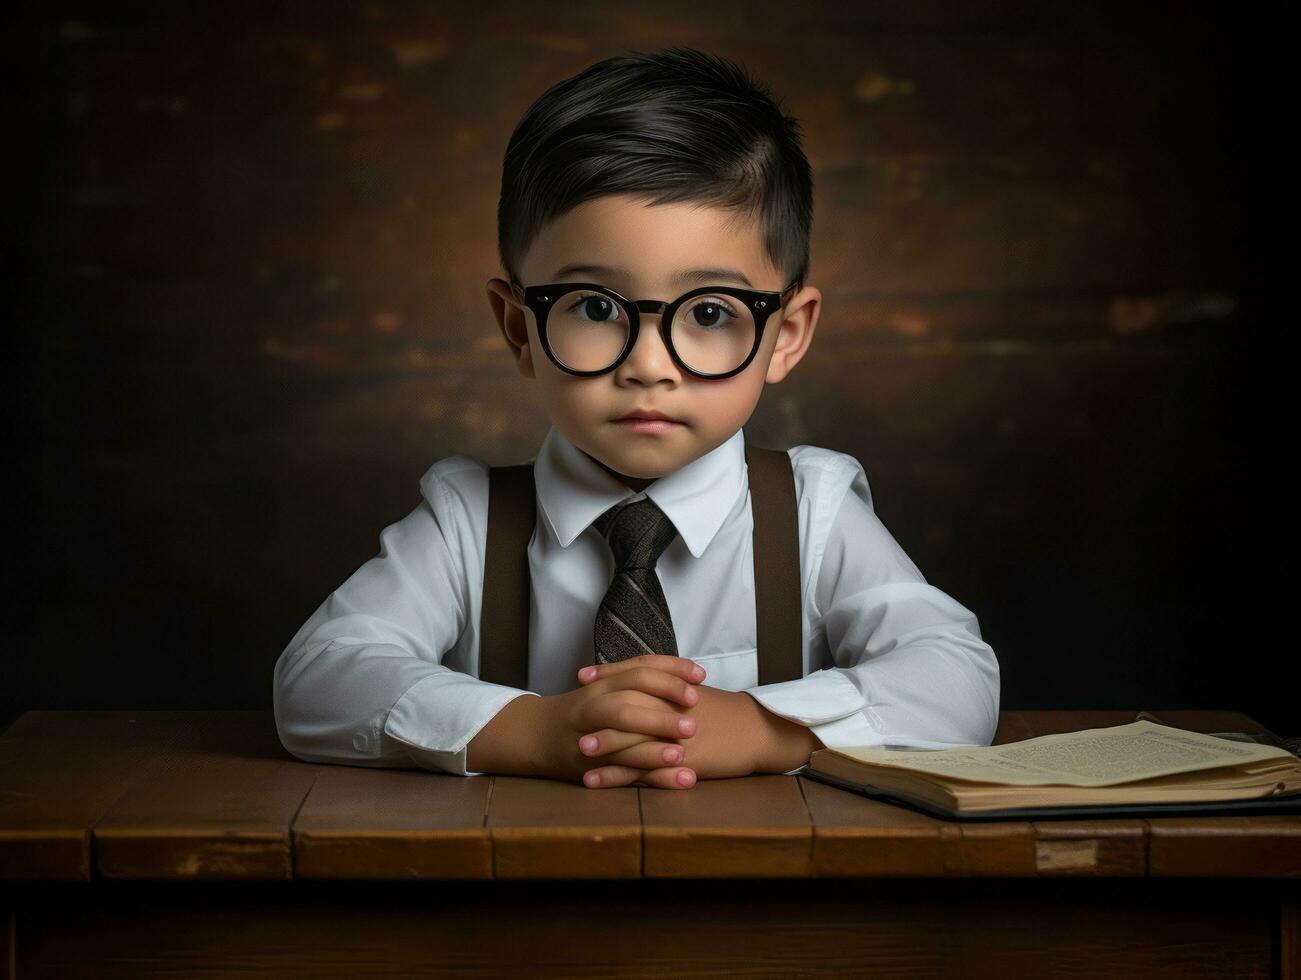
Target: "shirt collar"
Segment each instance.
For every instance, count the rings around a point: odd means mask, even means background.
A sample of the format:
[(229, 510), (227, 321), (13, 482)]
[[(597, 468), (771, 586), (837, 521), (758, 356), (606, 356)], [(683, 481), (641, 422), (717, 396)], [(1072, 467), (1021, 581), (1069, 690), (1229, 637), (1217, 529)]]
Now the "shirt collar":
[[(743, 430), (739, 429), (732, 437), (706, 454), (649, 484), (644, 492), (669, 517), (693, 556), (700, 557), (733, 507), (741, 490), (745, 466)], [(568, 547), (594, 520), (618, 502), (642, 496), (606, 472), (552, 425), (534, 462), (534, 477), (539, 506), (561, 546)]]

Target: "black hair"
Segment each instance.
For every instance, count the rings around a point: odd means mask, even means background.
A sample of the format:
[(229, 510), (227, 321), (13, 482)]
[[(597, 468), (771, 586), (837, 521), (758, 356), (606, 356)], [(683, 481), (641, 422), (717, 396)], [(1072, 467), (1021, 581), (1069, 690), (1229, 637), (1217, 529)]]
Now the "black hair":
[(766, 254), (784, 277), (779, 289), (807, 279), (812, 218), (812, 171), (801, 145), (799, 121), (785, 114), (768, 89), (737, 63), (692, 48), (673, 47), (647, 53), (634, 51), (607, 58), (552, 86), (529, 106), (512, 134), (505, 153), (498, 216), (498, 247), (502, 266), (513, 282), (519, 282), (519, 266), (543, 226), (589, 199), (615, 194), (632, 194), (654, 205), (686, 201), (731, 210), (736, 221), (760, 220)]

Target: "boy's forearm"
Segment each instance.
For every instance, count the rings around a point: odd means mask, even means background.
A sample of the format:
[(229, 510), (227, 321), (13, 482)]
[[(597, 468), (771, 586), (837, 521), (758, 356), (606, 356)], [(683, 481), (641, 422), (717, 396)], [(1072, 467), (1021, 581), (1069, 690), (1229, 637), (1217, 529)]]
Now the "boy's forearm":
[(757, 730), (761, 733), (758, 743), (760, 747), (755, 771), (762, 773), (786, 773), (807, 763), (812, 752), (824, 746), (808, 727), (789, 721), (770, 712), (751, 696), (746, 694), (744, 699), (752, 705)]
[(542, 744), (538, 736), (542, 730), (540, 718), (545, 709), (545, 697), (529, 694), (516, 697), (505, 705), (475, 736), (467, 746), (466, 767), (468, 771), (509, 775), (537, 775), (542, 767), (541, 758)]

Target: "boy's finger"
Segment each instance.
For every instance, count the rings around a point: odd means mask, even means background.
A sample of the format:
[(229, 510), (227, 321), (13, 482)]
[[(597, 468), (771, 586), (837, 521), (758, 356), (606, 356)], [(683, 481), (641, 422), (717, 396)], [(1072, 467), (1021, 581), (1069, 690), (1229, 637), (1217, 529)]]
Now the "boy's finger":
[(653, 787), (665, 789), (688, 789), (695, 785), (697, 777), (695, 771), (688, 767), (677, 766), (660, 768), (648, 771), (642, 778), (641, 782)]
[(611, 675), (604, 685), (611, 691), (621, 690), (636, 691), (689, 709), (695, 707), (700, 701), (699, 688), (678, 674), (643, 666), (639, 668), (626, 669)]
[[(593, 767), (604, 765), (622, 765), (645, 769), (684, 764), (685, 750), (681, 743), (657, 740), (653, 738), (636, 736), (621, 732), (611, 732), (607, 731), (600, 735), (586, 736), (580, 740), (580, 752), (591, 760)], [(595, 743), (595, 747), (589, 750), (588, 742)]]
[[(610, 728), (605, 728), (582, 736), (577, 742), (580, 753), (591, 758), (595, 758), (622, 751), (645, 742), (657, 741), (658, 737)], [(658, 740), (663, 744), (670, 744), (670, 741)]]
[(586, 772), (583, 777), (583, 784), (589, 788), (608, 788), (628, 785), (645, 776), (647, 771), (625, 766), (609, 765), (592, 769)]
[(609, 664), (589, 665), (579, 670), (578, 675), (580, 682), (588, 683), (597, 679), (614, 675), (623, 671), (639, 667), (653, 667), (681, 677), (691, 682), (696, 683), (702, 682), (706, 675), (706, 670), (688, 658), (656, 654), (648, 654)]
[(612, 728), (620, 731), (648, 735), (664, 739), (688, 738), (694, 735), (696, 730), (696, 720), (674, 712), (627, 702), (620, 702), (607, 698), (595, 698), (589, 705), (588, 718), (595, 723), (593, 727)]
[(638, 781), (642, 781), (649, 786), (668, 789), (686, 789), (694, 785), (696, 778), (695, 771), (687, 767), (667, 767), (650, 770), (643, 770), (622, 766), (606, 766), (590, 770), (584, 775), (583, 784), (589, 788), (606, 788), (629, 785)]

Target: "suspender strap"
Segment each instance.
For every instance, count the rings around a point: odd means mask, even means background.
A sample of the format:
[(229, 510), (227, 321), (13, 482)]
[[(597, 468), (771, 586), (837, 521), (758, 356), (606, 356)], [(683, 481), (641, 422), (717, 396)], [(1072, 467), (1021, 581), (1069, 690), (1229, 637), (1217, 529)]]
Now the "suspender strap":
[(536, 521), (536, 497), (532, 463), (489, 467), (489, 504), (480, 626), (480, 680), (528, 690), (528, 660), (531, 584), (527, 551)]
[[(767, 684), (804, 677), (797, 502), (788, 452), (757, 447), (745, 440), (745, 456), (748, 468), (752, 513), (759, 684)], [(489, 506), (481, 617), (479, 679), (528, 690), (528, 652), (531, 588), (527, 551), (536, 522), (536, 495), (532, 463), (489, 467)]]
[(787, 452), (752, 446), (747, 439), (745, 447), (751, 497), (759, 681), (761, 685), (804, 677), (798, 518), (792, 466)]

